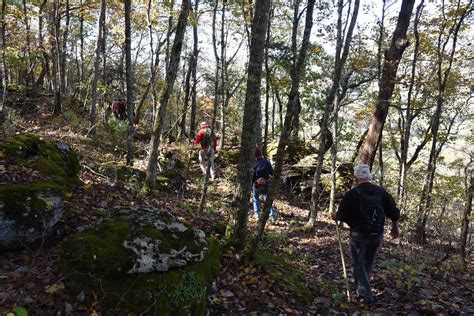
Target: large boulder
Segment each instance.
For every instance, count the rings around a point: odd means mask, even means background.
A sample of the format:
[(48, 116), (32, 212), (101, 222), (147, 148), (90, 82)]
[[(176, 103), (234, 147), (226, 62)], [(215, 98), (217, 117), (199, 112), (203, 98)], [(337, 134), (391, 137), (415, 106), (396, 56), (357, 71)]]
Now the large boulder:
[(64, 211), (64, 202), (72, 185), (80, 185), (80, 180), (76, 177), (80, 167), (77, 157), (68, 145), (63, 142), (52, 142), (44, 141), (33, 135), (23, 135), (12, 138), (0, 139), (0, 249), (14, 248), (40, 240), (48, 236), (61, 219)]
[(206, 308), (207, 289), (217, 275), (219, 268), (219, 246), (216, 240), (206, 236), (203, 231), (189, 227), (178, 221), (167, 211), (142, 206), (116, 207), (111, 217), (100, 224), (70, 237), (61, 245), (61, 270), (67, 276), (66, 285), (76, 293), (84, 292), (87, 301), (99, 300), (106, 306), (119, 308), (125, 311), (141, 313), (152, 310), (160, 315), (177, 314), (193, 314), (204, 315)]

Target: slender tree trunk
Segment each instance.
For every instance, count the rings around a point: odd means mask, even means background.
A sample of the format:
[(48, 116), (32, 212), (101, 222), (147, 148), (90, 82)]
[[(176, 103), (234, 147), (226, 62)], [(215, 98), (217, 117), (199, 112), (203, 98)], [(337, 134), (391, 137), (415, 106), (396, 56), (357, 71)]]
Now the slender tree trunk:
[(70, 16), (69, 10), (70, 6), (69, 0), (65, 1), (66, 18), (64, 27), (63, 32), (62, 41), (62, 45), (60, 57), (60, 68), (61, 94), (63, 96), (66, 94), (67, 88), (67, 44), (69, 32)]
[[(213, 12), (212, 31), (212, 37), (214, 56), (216, 61), (216, 65), (214, 81), (214, 93), (213, 112), (211, 128), (212, 135), (211, 138), (215, 137), (214, 133), (216, 126), (217, 109), (219, 104), (219, 97), (223, 91), (222, 87), (223, 81), (220, 84), (220, 76), (223, 71), (223, 65), (221, 61), (224, 56), (223, 53), (219, 56), (217, 48), (216, 31), (216, 20), (218, 4), (218, 1), (216, 1)], [(205, 206), (205, 202), (209, 185), (209, 180), (211, 165), (212, 146), (209, 145), (207, 155), (207, 164), (206, 173), (204, 176), (204, 183), (199, 205), (199, 212), (202, 213)], [(221, 34), (223, 34), (224, 21), (225, 9), (225, 0), (224, 0), (222, 6), (222, 25)], [(221, 38), (221, 53), (224, 46), (223, 38)], [(223, 112), (223, 105), (221, 109)], [(224, 116), (221, 117), (224, 119)]]
[(414, 117), (411, 105), (412, 103), (412, 94), (415, 83), (416, 71), (416, 63), (417, 63), (419, 54), (420, 38), (418, 30), (418, 26), (424, 5), (424, 0), (418, 5), (416, 12), (414, 24), (414, 28), (415, 42), (413, 58), (411, 66), (411, 75), (407, 98), (406, 115), (404, 126), (402, 126), (402, 134), (400, 148), (400, 168), (399, 175), (400, 175), (397, 195), (399, 203), (403, 200), (406, 191), (405, 188), (406, 176), (408, 167), (408, 150), (410, 145), (411, 129)]
[[(432, 138), (431, 143), (431, 147), (425, 179), (418, 209), (418, 216), (416, 224), (416, 237), (419, 242), (426, 242), (426, 224), (431, 210), (432, 202), (432, 193), (437, 161), (442, 145), (440, 145), (438, 149), (439, 135), (438, 135), (445, 98), (446, 87), (454, 58), (459, 30), (466, 16), (474, 10), (471, 5), (473, 0), (471, 0), (461, 12), (459, 3), (457, 9), (460, 10), (459, 20), (454, 23), (449, 22), (451, 26), (443, 43), (442, 40), (444, 28), (449, 24), (447, 20), (444, 21), (443, 28), (439, 33), (437, 46), (438, 60), (437, 70), (438, 88), (438, 92), (435, 112), (432, 118), (431, 133)], [(446, 50), (447, 44), (451, 42), (451, 49), (449, 53)], [(446, 68), (443, 62), (445, 57), (449, 55)]]
[(5, 49), (6, 45), (5, 40), (5, 17), (6, 1), (2, 1), (1, 9), (0, 33), (1, 31), (0, 38), (0, 48), (1, 52), (0, 71), (0, 138), (5, 138), (5, 125), (4, 127), (5, 119), (5, 112), (4, 105), (6, 94), (7, 80), (6, 82), (5, 55)]
[(188, 68), (186, 72), (184, 87), (185, 92), (184, 96), (183, 109), (181, 116), (179, 127), (178, 139), (189, 138), (189, 135), (187, 135), (186, 130), (186, 119), (190, 101), (191, 85), (191, 80), (193, 60), (193, 56), (191, 55), (189, 60), (189, 64)]
[(383, 143), (382, 136), (379, 142), (379, 147), (378, 151), (379, 157), (379, 172), (380, 176), (379, 179), (379, 183), (382, 187), (384, 184), (384, 171), (383, 152)]
[(334, 111), (332, 123), (332, 133), (334, 136), (334, 142), (331, 148), (331, 183), (330, 198), (329, 211), (331, 214), (335, 212), (335, 202), (336, 184), (337, 167), (336, 165), (337, 161), (338, 129), (338, 121), (339, 103), (338, 94), (336, 91), (336, 95), (334, 101)]
[[(85, 88), (84, 90), (85, 82), (85, 72), (84, 51), (84, 13), (83, 8), (81, 8), (80, 13), (79, 19), (80, 27), (80, 93), (81, 99), (85, 97)], [(83, 4), (83, 0), (81, 0), (81, 7)]]
[(54, 97), (54, 115), (60, 115), (62, 108), (61, 100), (60, 71), (60, 41), (60, 0), (53, 0), (53, 20), (52, 27), (53, 29), (51, 33), (52, 45), (51, 51), (52, 59), (52, 73), (53, 79)]
[(1, 61), (3, 65), (3, 75), (4, 83), (3, 87), (5, 90), (4, 99), (6, 96), (6, 89), (8, 82), (8, 70), (6, 62), (5, 50), (7, 46), (6, 29), (5, 12), (6, 14), (6, 2), (8, 2), (4, 0), (2, 1), (1, 10), (1, 32), (0, 37), (1, 35), (2, 49), (2, 61)]
[(106, 0), (101, 0), (100, 5), (100, 12), (97, 24), (97, 28), (98, 32), (97, 37), (95, 52), (93, 76), (91, 84), (91, 90), (90, 117), (92, 129), (95, 130), (96, 118), (96, 112), (98, 95), (97, 90), (97, 85), (99, 77), (100, 59), (100, 55), (102, 43), (102, 34), (103, 26), (102, 26), (105, 21)]
[[(223, 70), (220, 57), (218, 53), (216, 35), (216, 19), (217, 15), (218, 1), (216, 1), (214, 5), (213, 13), (212, 26), (212, 37), (213, 49), (216, 65), (214, 80), (214, 90), (213, 111), (211, 127), (211, 133), (212, 131), (211, 139), (215, 138), (214, 132), (216, 127), (216, 123), (217, 111), (219, 103), (219, 97), (223, 88), (220, 85), (220, 74)], [(207, 159), (207, 164), (206, 173), (204, 176), (204, 183), (198, 210), (201, 214), (203, 211), (205, 206), (205, 202), (209, 185), (209, 180), (211, 165), (212, 145), (208, 146)], [(225, 0), (224, 0), (223, 5), (223, 10), (222, 15), (224, 15), (225, 7)], [(223, 44), (221, 41), (221, 48)]]
[(182, 46), (188, 17), (191, 5), (190, 0), (184, 0), (182, 3), (181, 10), (176, 28), (175, 38), (170, 57), (169, 65), (167, 68), (165, 81), (160, 98), (160, 106), (158, 116), (154, 121), (153, 132), (150, 144), (150, 151), (146, 174), (145, 189), (151, 189), (155, 187), (156, 183), (157, 164), (158, 152), (163, 125), (166, 119), (167, 109), (170, 97), (176, 78), (179, 65)]
[(44, 21), (45, 7), (48, 0), (42, 0), (39, 7), (38, 22), (38, 49), (42, 55), (41, 62), (42, 68), (37, 80), (35, 84), (36, 87), (41, 89), (44, 84), (44, 79), (47, 74), (48, 76), (50, 71), (49, 68), (49, 57), (46, 51), (44, 43), (43, 25)]
[(403, 53), (408, 45), (407, 32), (410, 23), (410, 19), (413, 9), (415, 0), (403, 0), (399, 14), (396, 27), (392, 39), (390, 47), (385, 55), (385, 59), (381, 78), (379, 82), (379, 88), (378, 99), (369, 129), (368, 133), (359, 156), (360, 162), (368, 164), (372, 166), (385, 121), (387, 116), (391, 98), (394, 88), (397, 69)]
[(264, 47), (266, 32), (268, 26), (269, 12), (271, 0), (260, 0), (255, 3), (255, 14), (253, 18), (249, 52), (250, 54), (247, 72), (247, 87), (245, 99), (243, 122), (241, 140), (239, 159), (239, 167), (237, 171), (236, 206), (232, 209), (231, 218), (228, 226), (227, 237), (238, 249), (242, 249), (246, 239), (248, 215), (250, 191), (252, 183), (252, 164), (254, 160), (254, 153), (256, 141), (256, 137), (257, 115), (261, 105), (260, 97), (262, 70), (264, 55)]
[(194, 14), (196, 18), (193, 24), (193, 54), (192, 75), (192, 79), (191, 102), (190, 127), (190, 131), (189, 136), (191, 140), (195, 137), (196, 129), (196, 123), (197, 101), (197, 63), (199, 51), (198, 46), (198, 29), (197, 20), (199, 0), (195, 0), (194, 9)]
[[(150, 81), (146, 88), (136, 109), (135, 118), (135, 122), (137, 125), (141, 117), (141, 111), (144, 104), (148, 96), (150, 89), (152, 90), (152, 109), (157, 109), (157, 88), (156, 77), (158, 72), (160, 59), (159, 60), (159, 56), (163, 42), (158, 41), (156, 49), (154, 49), (154, 60), (153, 64), (150, 64), (150, 70), (151, 72)], [(153, 110), (153, 114), (157, 111)]]
[(131, 54), (131, 12), (132, 8), (131, 4), (131, 0), (125, 0), (125, 57), (126, 79), (127, 111), (128, 121), (127, 146), (127, 165), (133, 165), (134, 152), (133, 151), (134, 121), (133, 85), (133, 74)]
[[(263, 152), (266, 157), (267, 154), (267, 147), (269, 140), (269, 103), (270, 101), (271, 75), (269, 66), (268, 49), (270, 38), (271, 23), (273, 11), (273, 5), (272, 7), (268, 22), (266, 38), (265, 45), (265, 59), (264, 63), (265, 69), (265, 126), (264, 133), (263, 148)], [(273, 125), (272, 130), (273, 132)], [(274, 110), (274, 104), (273, 107)]]
[(227, 0), (223, 0), (222, 4), (221, 25), (220, 36), (221, 34), (220, 52), (221, 70), (220, 79), (221, 109), (221, 127), (220, 148), (223, 149), (224, 147), (226, 124), (227, 93), (226, 95), (227, 88), (227, 84), (226, 69), (227, 69), (226, 62), (227, 64), (226, 55), (226, 46), (227, 44), (225, 38), (225, 16)]
[(468, 269), (467, 268), (467, 263), (466, 261), (467, 257), (466, 253), (468, 234), (470, 234), (470, 221), (472, 210), (472, 205), (474, 186), (474, 170), (471, 159), (470, 164), (466, 167), (465, 171), (466, 201), (466, 206), (463, 213), (462, 223), (462, 227), (460, 239), (460, 250), (461, 264), (464, 270)]
[(27, 66), (26, 72), (25, 89), (30, 91), (34, 90), (34, 75), (32, 58), (31, 51), (31, 35), (30, 24), (27, 7), (26, 0), (23, 0), (23, 6), (24, 22), (26, 33), (26, 44), (25, 42), (26, 48), (25, 50), (27, 62), (26, 68)]
[(251, 240), (246, 246), (246, 257), (253, 258), (257, 249), (259, 241), (261, 240), (269, 214), (270, 207), (273, 203), (280, 182), (283, 165), (283, 159), (285, 150), (289, 140), (293, 121), (298, 100), (298, 92), (300, 84), (301, 76), (306, 61), (306, 57), (309, 45), (309, 40), (313, 22), (313, 15), (315, 0), (308, 0), (305, 23), (300, 51), (296, 62), (291, 72), (291, 85), (284, 125), (282, 129), (275, 159), (274, 176), (269, 189), (268, 196), (258, 223), (257, 229), (253, 235)]
[(325, 108), (320, 125), (320, 137), (318, 151), (318, 156), (316, 168), (313, 180), (311, 198), (310, 217), (306, 227), (309, 229), (314, 229), (319, 210), (319, 205), (321, 197), (322, 186), (320, 182), (323, 167), (324, 155), (328, 148), (326, 143), (329, 135), (329, 117), (334, 108), (334, 103), (340, 84), (343, 70), (348, 56), (354, 28), (357, 20), (360, 0), (355, 0), (350, 24), (344, 41), (343, 26), (342, 28), (343, 0), (338, 0), (337, 41), (335, 59), (335, 66), (332, 77), (332, 85), (326, 98), (325, 104)]
[[(297, 39), (298, 35), (299, 15), (299, 9), (301, 0), (293, 0), (292, 6), (293, 6), (292, 32), (291, 41), (292, 64), (292, 68), (294, 68), (296, 64), (297, 60)], [(295, 142), (298, 138), (299, 120), (299, 116), (301, 108), (299, 101), (299, 95), (296, 97), (298, 98), (297, 105), (295, 109), (294, 115), (291, 128), (291, 137)]]
[[(105, 8), (104, 15), (101, 32), (102, 32), (101, 44), (102, 72), (102, 84), (103, 86), (107, 86), (107, 63), (106, 52), (107, 44), (106, 46), (107, 40), (107, 28), (106, 24), (107, 18), (107, 8)], [(101, 94), (100, 101), (100, 108), (104, 104), (106, 100), (105, 99), (106, 90), (103, 90)]]

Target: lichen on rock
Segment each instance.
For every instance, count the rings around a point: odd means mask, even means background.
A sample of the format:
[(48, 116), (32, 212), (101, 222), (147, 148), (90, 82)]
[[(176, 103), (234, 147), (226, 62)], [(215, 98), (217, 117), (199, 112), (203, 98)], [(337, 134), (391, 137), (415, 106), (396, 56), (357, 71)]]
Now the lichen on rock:
[[(66, 275), (70, 275), (66, 282), (70, 288), (79, 292), (85, 290), (90, 298), (93, 293), (108, 293), (103, 299), (106, 305), (120, 307), (130, 311), (139, 312), (154, 304), (159, 304), (160, 315), (174, 312), (188, 314), (191, 310), (201, 315), (204, 311), (206, 297), (198, 293), (205, 293), (207, 287), (216, 277), (219, 266), (219, 249), (217, 241), (205, 235), (203, 231), (188, 226), (176, 220), (170, 212), (144, 206), (113, 207), (111, 217), (94, 227), (83, 231), (69, 238), (61, 247), (61, 268)], [(191, 283), (196, 290), (189, 289)]]

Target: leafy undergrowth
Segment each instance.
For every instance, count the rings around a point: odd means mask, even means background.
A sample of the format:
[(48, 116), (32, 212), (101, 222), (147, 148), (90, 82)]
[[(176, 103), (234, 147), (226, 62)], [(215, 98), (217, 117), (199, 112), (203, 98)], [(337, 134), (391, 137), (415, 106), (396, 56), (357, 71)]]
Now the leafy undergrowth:
[[(362, 312), (385, 314), (405, 313), (422, 314), (448, 313), (453, 314), (474, 314), (472, 263), (469, 269), (470, 273), (463, 273), (456, 270), (454, 253), (444, 258), (446, 253), (439, 247), (413, 245), (404, 239), (400, 241), (386, 240), (379, 253), (372, 281), (377, 302), (369, 307), (360, 302), (347, 302), (341, 262), (334, 224), (326, 213), (320, 214), (316, 233), (309, 233), (304, 230), (308, 205), (282, 189), (276, 204), (279, 217), (274, 225), (268, 226), (259, 254), (254, 262), (245, 262), (241, 256), (230, 248), (224, 248), (221, 260), (222, 267), (219, 279), (213, 285), (209, 294), (209, 310), (211, 314), (330, 314)], [(124, 163), (125, 149), (120, 140), (111, 140), (99, 135), (94, 139), (78, 124), (71, 128), (71, 119), (55, 118), (42, 112), (34, 117), (19, 117), (9, 127), (9, 132), (31, 132), (48, 139), (60, 139), (70, 143), (80, 155), (82, 167), (80, 177), (85, 184), (83, 189), (74, 192), (69, 205), (70, 210), (56, 236), (37, 245), (4, 253), (0, 258), (0, 314), (16, 306), (26, 307), (33, 315), (121, 315), (123, 311), (106, 308), (100, 304), (103, 293), (97, 293), (94, 303), (86, 305), (82, 293), (74, 296), (64, 284), (65, 276), (59, 273), (56, 245), (64, 237), (96, 223), (116, 205), (143, 204), (169, 209), (182, 220), (203, 230), (208, 234), (222, 235), (228, 217), (229, 205), (233, 193), (236, 166), (224, 160), (218, 164), (218, 179), (211, 183), (207, 205), (203, 213), (198, 213), (197, 209), (203, 180), (196, 161), (189, 160), (190, 146), (165, 145), (186, 162), (186, 188), (175, 192), (158, 192), (151, 196), (140, 195), (139, 185), (117, 181), (98, 172), (98, 165), (111, 162)], [(138, 166), (145, 166), (147, 140), (137, 141)], [(346, 263), (350, 264), (347, 241), (348, 236), (346, 228), (342, 233)], [(249, 229), (255, 228), (255, 219), (250, 218)], [(356, 294), (352, 286), (350, 295)]]

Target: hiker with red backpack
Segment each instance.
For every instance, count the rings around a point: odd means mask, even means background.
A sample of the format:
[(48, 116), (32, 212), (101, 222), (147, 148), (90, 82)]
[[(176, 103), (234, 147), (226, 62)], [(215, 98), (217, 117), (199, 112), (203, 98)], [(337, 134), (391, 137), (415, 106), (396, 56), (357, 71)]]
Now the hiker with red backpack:
[[(257, 147), (255, 151), (255, 160), (253, 168), (253, 187), (252, 185), (253, 197), (254, 215), (257, 219), (259, 217), (261, 208), (260, 205), (260, 195), (263, 195), (264, 202), (267, 200), (268, 192), (271, 180), (273, 176), (274, 172), (270, 162), (263, 157), (263, 153), (261, 148)], [(272, 224), (276, 219), (276, 213), (272, 205), (270, 208), (269, 221)]]
[(377, 250), (383, 240), (383, 236), (385, 216), (392, 220), (391, 236), (394, 238), (399, 238), (398, 220), (400, 216), (400, 212), (392, 196), (382, 187), (372, 183), (372, 176), (370, 170), (370, 166), (365, 164), (354, 167), (355, 186), (345, 194), (336, 214), (333, 214), (333, 219), (347, 223), (350, 228), (350, 251), (352, 259), (352, 269), (358, 297), (364, 300), (369, 304), (375, 301), (370, 285), (369, 276), (372, 271)]
[(215, 170), (214, 159), (215, 154), (217, 151), (217, 137), (214, 136), (210, 127), (206, 122), (201, 122), (199, 131), (193, 144), (200, 144), (201, 148), (199, 152), (199, 161), (202, 172), (206, 175), (207, 166), (207, 162), (208, 152), (210, 155), (210, 165), (211, 163), (210, 174), (212, 179), (215, 179), (216, 174)]

